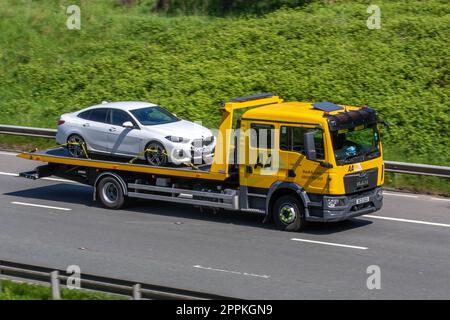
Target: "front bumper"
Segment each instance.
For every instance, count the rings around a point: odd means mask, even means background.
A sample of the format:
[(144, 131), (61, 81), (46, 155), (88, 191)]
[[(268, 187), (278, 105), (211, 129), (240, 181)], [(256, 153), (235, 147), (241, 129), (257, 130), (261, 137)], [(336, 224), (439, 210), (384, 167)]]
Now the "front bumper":
[(214, 147), (194, 148), (188, 144), (177, 146), (173, 148), (169, 151), (169, 161), (177, 165), (182, 164), (192, 164), (196, 165), (201, 164), (205, 164), (203, 163), (209, 164), (211, 163), (214, 155)]
[[(328, 196), (323, 196), (320, 201), (313, 201), (308, 204), (308, 211), (306, 214), (306, 220), (309, 221), (332, 222), (340, 221), (370, 213), (380, 210), (383, 203), (383, 197), (381, 193), (381, 186), (369, 191), (347, 196), (343, 196), (335, 197), (342, 200), (343, 204), (333, 208), (327, 207), (325, 199)], [(366, 198), (368, 196), (368, 201), (361, 204), (357, 204), (358, 199)]]

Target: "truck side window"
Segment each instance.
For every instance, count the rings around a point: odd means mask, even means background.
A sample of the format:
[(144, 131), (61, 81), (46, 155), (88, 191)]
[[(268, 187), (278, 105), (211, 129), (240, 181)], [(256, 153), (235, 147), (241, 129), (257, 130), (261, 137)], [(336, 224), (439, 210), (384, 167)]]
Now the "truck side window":
[(251, 124), (250, 141), (250, 146), (253, 147), (263, 149), (272, 149), (274, 138), (274, 126), (265, 124)]
[[(280, 130), (280, 148), (281, 150), (298, 152), (299, 153), (305, 154), (304, 147), (304, 133), (313, 129), (307, 128), (282, 126)], [(322, 131), (318, 131), (315, 137), (315, 141), (317, 157), (319, 159), (324, 159), (324, 147)]]

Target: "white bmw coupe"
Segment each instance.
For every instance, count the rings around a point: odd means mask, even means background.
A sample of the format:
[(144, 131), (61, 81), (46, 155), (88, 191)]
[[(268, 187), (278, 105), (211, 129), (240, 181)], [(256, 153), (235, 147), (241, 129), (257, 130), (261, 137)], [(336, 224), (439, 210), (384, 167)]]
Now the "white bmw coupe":
[[(160, 106), (146, 102), (117, 102), (109, 103), (105, 102), (76, 112), (63, 114), (58, 121), (58, 129), (56, 140), (58, 144), (66, 145), (70, 154), (74, 157), (86, 157), (85, 152), (127, 157), (138, 157), (155, 166), (164, 166), (170, 163), (176, 164), (189, 163), (210, 163), (212, 159), (216, 140), (210, 130), (198, 124), (181, 119)], [(85, 143), (85, 148), (81, 145)]]

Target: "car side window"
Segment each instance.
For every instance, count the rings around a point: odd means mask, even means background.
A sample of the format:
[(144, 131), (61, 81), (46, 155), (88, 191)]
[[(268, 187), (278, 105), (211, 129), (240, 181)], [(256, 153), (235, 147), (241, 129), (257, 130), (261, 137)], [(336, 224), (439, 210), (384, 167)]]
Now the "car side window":
[(89, 120), (89, 118), (91, 110), (86, 110), (88, 111), (85, 111), (79, 114), (78, 117), (82, 119)]
[(117, 126), (121, 126), (124, 124), (122, 123), (128, 122), (128, 121), (133, 123), (133, 125), (136, 125), (132, 118), (124, 111), (115, 109), (113, 109), (111, 110), (112, 114), (112, 119), (111, 124)]
[[(298, 152), (299, 153), (305, 154), (304, 145), (304, 133), (313, 129), (308, 128), (286, 126), (282, 126), (280, 132), (280, 148), (281, 150)], [(315, 141), (316, 150), (318, 159), (324, 159), (324, 149), (323, 136), (322, 131), (318, 131), (314, 137)]]
[(90, 114), (89, 116), (89, 120), (92, 121), (96, 122), (107, 123), (109, 122), (107, 117), (108, 115), (108, 109), (104, 108), (100, 108), (98, 109), (92, 109)]

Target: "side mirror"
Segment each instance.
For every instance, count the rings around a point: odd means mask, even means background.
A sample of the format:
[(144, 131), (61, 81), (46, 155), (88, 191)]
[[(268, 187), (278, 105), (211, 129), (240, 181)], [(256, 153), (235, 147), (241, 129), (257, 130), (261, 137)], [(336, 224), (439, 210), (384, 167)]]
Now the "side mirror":
[(309, 131), (304, 133), (304, 141), (306, 156), (307, 159), (312, 161), (316, 161), (317, 159), (314, 136), (316, 132), (314, 131)]
[(127, 129), (133, 129), (134, 127), (133, 123), (131, 121), (127, 121), (123, 123), (122, 126), (123, 127)]

